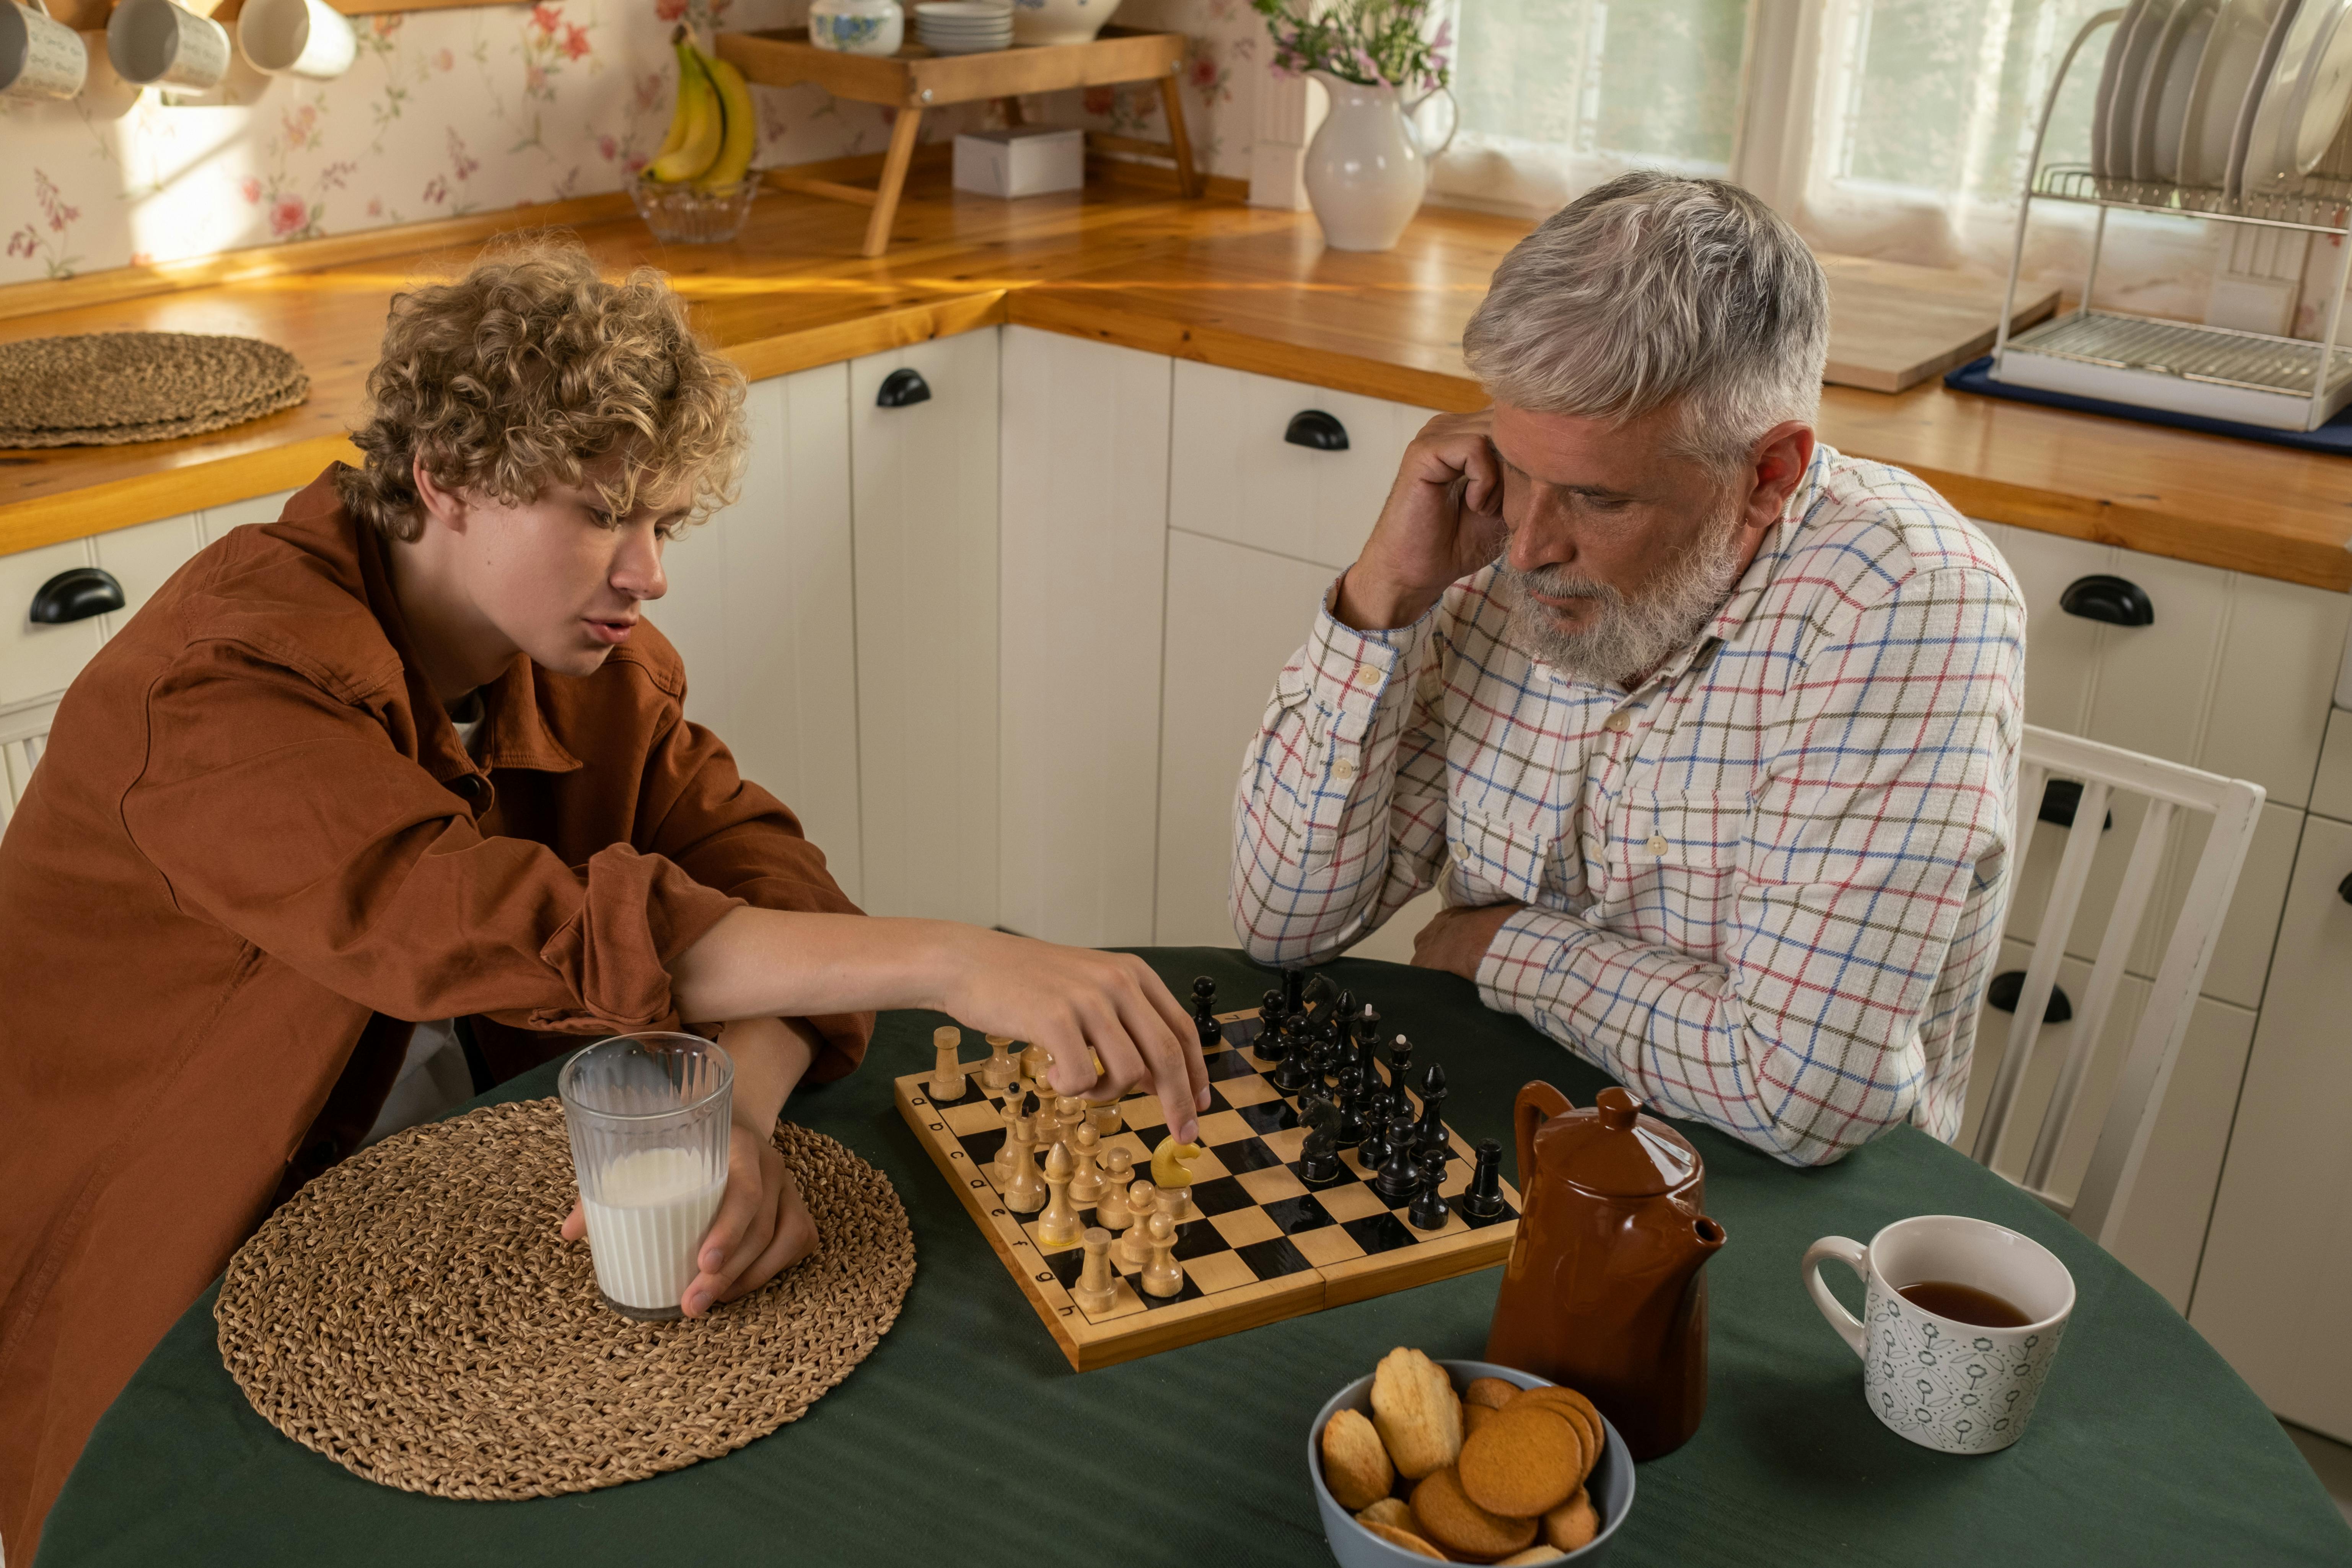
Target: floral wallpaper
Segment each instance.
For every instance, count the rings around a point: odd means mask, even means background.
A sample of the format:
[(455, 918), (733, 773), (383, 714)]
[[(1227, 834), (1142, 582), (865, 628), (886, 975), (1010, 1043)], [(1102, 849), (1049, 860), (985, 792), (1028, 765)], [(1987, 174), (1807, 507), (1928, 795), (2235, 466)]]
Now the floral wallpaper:
[[(202, 101), (166, 104), (153, 89), (109, 102), (98, 92), (67, 102), (0, 99), (0, 127), (11, 154), (0, 167), (0, 284), (619, 190), (660, 142), (669, 117), (675, 70), (667, 38), (675, 23), (750, 28), (798, 25), (807, 0), (543, 0), (540, 3), (354, 16), (360, 46), (352, 68), (333, 82), (262, 77), (238, 60), (227, 83)], [(1194, 37), (1185, 79), (1187, 118), (1198, 161), (1212, 172), (1246, 177), (1250, 107), (1245, 88), (1264, 32), (1245, 0), (1125, 0), (1118, 23), (1181, 30)], [(762, 165), (881, 151), (887, 138), (887, 110), (844, 101), (805, 86), (759, 89)], [(1036, 100), (1044, 119), (1158, 138), (1165, 135), (1156, 89), (1146, 84)], [(971, 124), (971, 114), (929, 116), (924, 139), (940, 139)]]

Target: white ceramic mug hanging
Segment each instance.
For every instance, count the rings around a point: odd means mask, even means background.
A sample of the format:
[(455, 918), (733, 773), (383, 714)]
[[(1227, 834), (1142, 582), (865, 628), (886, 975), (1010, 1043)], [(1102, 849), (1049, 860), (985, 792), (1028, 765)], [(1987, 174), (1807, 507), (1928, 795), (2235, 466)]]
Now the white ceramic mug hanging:
[(247, 60), (259, 70), (275, 75), (293, 75), (317, 79), (337, 79), (351, 68), (356, 53), (356, 36), (348, 19), (320, 0), (247, 0), (237, 18), (237, 43)]
[(7, 0), (0, 5), (0, 93), (17, 98), (70, 99), (80, 91), (87, 75), (88, 56), (81, 37), (71, 28), (51, 17), (43, 0), (31, 0), (30, 6)]
[(225, 27), (208, 18), (187, 11), (167, 0), (119, 0), (107, 26), (108, 54), (117, 72), (127, 82), (202, 92), (220, 84), (231, 63), (230, 41)]
[[(1407, 103), (1392, 86), (1359, 84), (1318, 68), (1307, 73), (1325, 85), (1330, 108), (1306, 152), (1303, 173), (1309, 202), (1329, 247), (1345, 250), (1377, 251), (1391, 249), (1422, 203), (1428, 182), (1428, 161), (1446, 150), (1458, 128), (1459, 110), (1448, 90), (1441, 86)], [(1424, 150), (1412, 118), (1432, 97), (1444, 92), (1454, 112), (1444, 139)]]

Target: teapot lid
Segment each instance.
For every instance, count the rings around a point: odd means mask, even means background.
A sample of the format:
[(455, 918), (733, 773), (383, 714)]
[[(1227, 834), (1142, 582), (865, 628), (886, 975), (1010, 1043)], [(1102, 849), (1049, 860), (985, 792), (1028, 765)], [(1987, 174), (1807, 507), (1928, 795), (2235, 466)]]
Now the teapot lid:
[(1537, 1166), (1546, 1176), (1558, 1175), (1586, 1191), (1610, 1197), (1641, 1197), (1664, 1194), (1683, 1187), (1700, 1171), (1700, 1158), (1687, 1141), (1663, 1121), (1641, 1115), (1641, 1102), (1621, 1086), (1602, 1089), (1591, 1111), (1573, 1111), (1552, 1120), (1536, 1134)]

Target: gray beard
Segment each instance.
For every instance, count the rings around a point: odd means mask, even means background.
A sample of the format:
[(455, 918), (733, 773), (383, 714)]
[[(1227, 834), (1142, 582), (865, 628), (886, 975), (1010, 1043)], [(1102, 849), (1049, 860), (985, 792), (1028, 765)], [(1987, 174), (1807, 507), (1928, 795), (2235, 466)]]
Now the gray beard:
[[(1739, 541), (1730, 508), (1690, 544), (1675, 550), (1657, 581), (1632, 599), (1615, 588), (1556, 566), (1522, 572), (1498, 560), (1496, 578), (1520, 591), (1508, 614), (1507, 632), (1513, 643), (1571, 678), (1629, 689), (1692, 643), (1729, 596), (1738, 578)], [(1556, 599), (1584, 598), (1597, 603), (1599, 614), (1588, 627), (1575, 631), (1562, 626), (1547, 608), (1527, 596), (1530, 591)]]

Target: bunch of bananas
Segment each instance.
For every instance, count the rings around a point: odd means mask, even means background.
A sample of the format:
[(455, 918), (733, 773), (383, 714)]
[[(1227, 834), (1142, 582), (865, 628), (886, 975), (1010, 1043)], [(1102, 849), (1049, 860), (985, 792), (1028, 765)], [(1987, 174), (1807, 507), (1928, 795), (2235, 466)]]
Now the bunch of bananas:
[(734, 184), (746, 176), (757, 142), (755, 112), (744, 77), (731, 63), (703, 54), (682, 25), (672, 35), (679, 68), (679, 82), (673, 119), (661, 146), (646, 169), (646, 177), (665, 184), (690, 184), (700, 192)]

